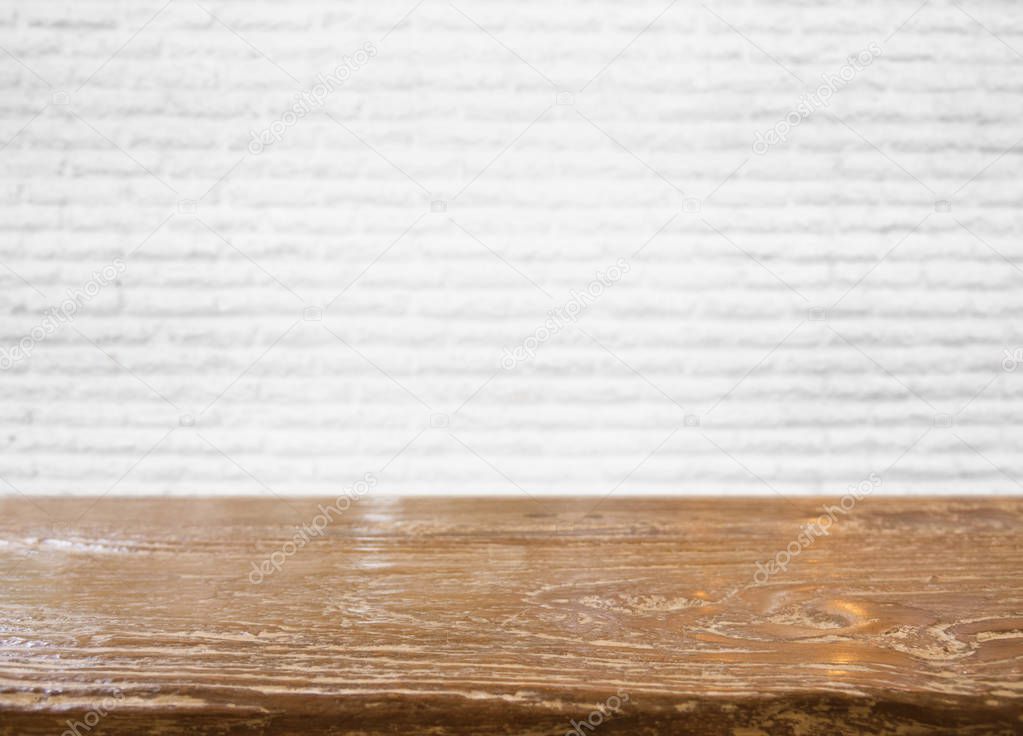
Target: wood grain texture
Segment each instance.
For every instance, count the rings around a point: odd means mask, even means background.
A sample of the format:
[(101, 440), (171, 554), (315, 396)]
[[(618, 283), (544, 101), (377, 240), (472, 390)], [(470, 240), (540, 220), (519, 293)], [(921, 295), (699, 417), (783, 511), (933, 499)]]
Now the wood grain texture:
[[(592, 734), (1023, 734), (1023, 499), (866, 499), (759, 585), (756, 566), (788, 547), (832, 499), (521, 499), (385, 499), (364, 497), (295, 549), (284, 546), (315, 521), (322, 499), (2, 499), (0, 510), (0, 735), (62, 734), (72, 725), (82, 734)], [(284, 563), (264, 575), (254, 572), (268, 558)]]

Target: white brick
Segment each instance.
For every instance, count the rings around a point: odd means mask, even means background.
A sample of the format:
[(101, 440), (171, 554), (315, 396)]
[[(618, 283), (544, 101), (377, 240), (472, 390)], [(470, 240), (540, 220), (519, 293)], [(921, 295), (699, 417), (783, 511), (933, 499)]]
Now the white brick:
[[(129, 469), (114, 493), (269, 493), (330, 492), (372, 471), (383, 493), (560, 493), (727, 493), (787, 493), (838, 493), (873, 472), (885, 473), (885, 492), (1018, 493), (1023, 365), (1009, 373), (1002, 363), (1022, 348), (1023, 265), (1019, 129), (1023, 103), (1018, 71), (1023, 34), (1014, 5), (998, 1), (969, 8), (1002, 43), (951, 4), (929, 3), (889, 39), (920, 4), (721, 0), (709, 6), (813, 88), (874, 41), (884, 53), (763, 156), (753, 154), (755, 136), (779, 123), (806, 91), (796, 79), (700, 5), (675, 4), (637, 38), (667, 3), (620, 4), (455, 2), (499, 43), (446, 3), (377, 3), (356, 7), (314, 0), (236, 6), (201, 2), (261, 53), (189, 2), (130, 4), (39, 2), (0, 8), (0, 44), (13, 55), (0, 60), (0, 348), (11, 350), (70, 289), (82, 289), (95, 270), (123, 257), (127, 270), (0, 377), (0, 477), (26, 493), (104, 493)], [(248, 153), (251, 134), (280, 119), (303, 89), (369, 40), (380, 52), (326, 98), (325, 110), (306, 115), (259, 155)], [(616, 356), (571, 326), (540, 344), (533, 360), (503, 371), (502, 358), (620, 257), (631, 269), (581, 314), (577, 324)], [(323, 308), (322, 320), (303, 320), (306, 307)], [(558, 91), (573, 92), (573, 105), (555, 105)], [(935, 426), (937, 414), (954, 415), (952, 428)]]

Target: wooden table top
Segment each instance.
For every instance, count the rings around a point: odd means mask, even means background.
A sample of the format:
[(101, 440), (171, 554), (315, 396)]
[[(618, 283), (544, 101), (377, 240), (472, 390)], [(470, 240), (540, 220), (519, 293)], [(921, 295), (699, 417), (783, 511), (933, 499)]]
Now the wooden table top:
[(1023, 499), (861, 499), (847, 511), (834, 499), (391, 499), (366, 496), (342, 503), (329, 499), (0, 499), (0, 734), (418, 734), (824, 734), (1023, 733)]

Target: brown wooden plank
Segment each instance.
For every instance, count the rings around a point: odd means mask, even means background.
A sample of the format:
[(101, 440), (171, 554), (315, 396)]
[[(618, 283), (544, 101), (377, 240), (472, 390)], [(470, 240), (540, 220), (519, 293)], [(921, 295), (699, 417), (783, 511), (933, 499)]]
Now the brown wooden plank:
[[(325, 525), (270, 572), (252, 572), (296, 535), (296, 524), (317, 525), (319, 499), (0, 499), (0, 734), (59, 734), (78, 721), (78, 734), (305, 733), (558, 734), (842, 734), (1023, 733), (1023, 499), (863, 499), (849, 512), (836, 511), (827, 535), (808, 527), (834, 499), (405, 499), (361, 498)], [(758, 573), (758, 567), (792, 543), (800, 548), (785, 570)]]

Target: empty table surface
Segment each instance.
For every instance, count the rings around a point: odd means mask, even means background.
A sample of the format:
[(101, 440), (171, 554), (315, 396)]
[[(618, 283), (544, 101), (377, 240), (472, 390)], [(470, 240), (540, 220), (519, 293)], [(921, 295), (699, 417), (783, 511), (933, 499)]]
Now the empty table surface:
[(696, 734), (1023, 733), (1023, 499), (863, 498), (841, 506), (838, 499), (384, 498), (369, 495), (348, 499), (166, 499), (0, 498), (0, 734), (341, 734)]

